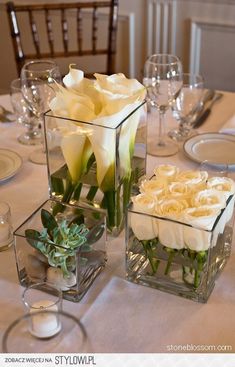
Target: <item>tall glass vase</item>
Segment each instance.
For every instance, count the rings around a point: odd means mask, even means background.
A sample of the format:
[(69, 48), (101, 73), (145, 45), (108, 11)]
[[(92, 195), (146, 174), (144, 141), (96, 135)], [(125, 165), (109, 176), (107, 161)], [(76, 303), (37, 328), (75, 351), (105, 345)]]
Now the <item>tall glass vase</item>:
[[(124, 117), (122, 121), (118, 121), (115, 128), (109, 126), (106, 119), (105, 123), (101, 120), (100, 124), (91, 121), (85, 122), (54, 116), (50, 111), (45, 114), (45, 125), (47, 158), (50, 194), (58, 203), (54, 208), (55, 212), (61, 210), (61, 201), (75, 205), (90, 206), (98, 211), (105, 211), (107, 216), (107, 225), (109, 233), (115, 236), (119, 234), (123, 227), (125, 210), (131, 195), (137, 187), (139, 179), (145, 174), (146, 168), (146, 109), (145, 102), (142, 102)], [(116, 116), (109, 116), (113, 120)]]

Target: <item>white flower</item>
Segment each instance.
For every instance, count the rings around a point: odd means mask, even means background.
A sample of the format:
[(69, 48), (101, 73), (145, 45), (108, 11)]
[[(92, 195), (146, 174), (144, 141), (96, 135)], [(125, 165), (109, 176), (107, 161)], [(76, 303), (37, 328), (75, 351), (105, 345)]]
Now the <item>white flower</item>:
[(220, 209), (211, 207), (209, 206), (204, 206), (200, 207), (194, 208), (189, 208), (185, 209), (184, 214), (184, 219), (185, 223), (189, 224), (196, 227), (208, 230), (211, 230), (213, 226), (216, 219), (220, 213), (221, 211)]
[(135, 236), (140, 240), (149, 240), (155, 238), (155, 234), (153, 226), (153, 219), (151, 215), (153, 212), (155, 204), (155, 200), (152, 197), (145, 194), (140, 194), (132, 198), (133, 205), (132, 210), (141, 214), (130, 212), (130, 225)]
[(185, 209), (188, 208), (188, 204), (186, 200), (178, 198), (165, 198), (167, 199), (160, 200), (155, 207), (154, 213), (158, 216), (168, 218), (175, 220), (180, 220)]
[(189, 186), (182, 182), (171, 182), (168, 187), (169, 194), (173, 197), (176, 197), (184, 199), (188, 199), (189, 198), (191, 194), (191, 190)]
[(207, 206), (202, 207), (194, 208), (189, 208), (185, 210), (184, 215), (184, 221), (193, 227), (188, 226), (184, 226), (184, 241), (187, 247), (192, 250), (199, 251), (203, 251), (208, 249), (211, 245), (212, 233), (211, 231), (215, 222), (221, 211), (220, 209), (215, 208), (211, 208)]
[(166, 165), (161, 165), (157, 166), (154, 170), (154, 173), (158, 179), (158, 177), (164, 178), (169, 182), (174, 180), (177, 175), (179, 171), (179, 168), (173, 165), (169, 165), (170, 164)]
[(64, 158), (68, 167), (69, 172), (73, 183), (77, 183), (80, 179), (82, 175), (85, 171), (87, 166), (87, 162), (92, 152), (90, 144), (87, 138), (88, 133), (89, 135), (88, 130), (77, 127), (74, 131), (63, 131), (61, 139), (61, 147)]
[(138, 101), (143, 101), (146, 93), (145, 89), (142, 84), (135, 79), (130, 79), (126, 78), (124, 74), (121, 73), (108, 76), (106, 75), (95, 73), (94, 75), (96, 79), (94, 85), (96, 90), (100, 92), (101, 97), (102, 101), (102, 115), (109, 115), (114, 114), (122, 110), (125, 106), (130, 105)]
[[(183, 227), (182, 223), (170, 222), (168, 220), (158, 219), (158, 234), (160, 242), (165, 246), (175, 249), (179, 249), (184, 248)], [(175, 220), (180, 220), (184, 211), (188, 206), (187, 202), (182, 199), (178, 199), (172, 198), (170, 199), (161, 200), (155, 207), (154, 214), (161, 217), (168, 218)]]
[(197, 171), (187, 170), (189, 171), (184, 171), (178, 174), (175, 181), (179, 182), (183, 182), (185, 184), (189, 186), (189, 187), (192, 191), (196, 191), (201, 190), (206, 187), (206, 182), (208, 177), (208, 173), (205, 171)]
[(229, 196), (234, 194), (235, 192), (235, 183), (231, 178), (225, 177), (211, 177), (213, 178), (209, 178), (207, 184), (208, 188), (212, 188), (221, 192), (225, 195), (226, 199), (227, 200)]
[[(114, 190), (115, 176), (114, 178), (116, 153), (118, 148), (121, 168), (121, 176), (130, 175), (130, 162), (132, 157), (136, 132), (140, 119), (140, 110), (137, 111), (125, 121), (124, 120), (143, 102), (145, 95), (145, 88), (136, 79), (128, 79), (122, 74), (116, 74), (109, 76), (95, 73), (96, 81), (91, 80), (84, 78), (84, 73), (80, 70), (75, 69), (71, 64), (69, 72), (63, 79), (66, 88), (58, 85), (58, 91), (55, 98), (51, 102), (50, 107), (55, 115), (77, 120), (76, 122), (79, 126), (79, 121), (84, 122), (88, 122), (91, 124), (90, 128), (93, 129), (93, 133), (87, 136), (90, 141), (96, 159), (97, 167), (97, 179), (99, 187), (104, 191)], [(116, 147), (116, 130), (123, 120), (119, 141), (119, 147)], [(77, 161), (77, 156), (73, 158)]]
[(209, 206), (212, 208), (216, 208), (221, 209), (225, 207), (226, 205), (226, 200), (224, 194), (213, 189), (206, 189), (195, 193), (191, 200), (192, 206), (198, 207), (205, 206)]
[(151, 195), (152, 195), (157, 198), (157, 197), (161, 197), (162, 195), (166, 193), (167, 189), (167, 181), (164, 179), (152, 179), (150, 180), (146, 180), (142, 181), (140, 187), (140, 191), (141, 193), (145, 193)]
[(232, 195), (234, 195), (233, 196), (230, 201), (225, 210), (226, 212), (226, 224), (232, 218), (234, 209), (234, 201), (235, 195), (234, 197), (235, 191), (235, 182), (231, 178), (225, 177), (213, 177), (208, 180), (207, 184), (209, 188), (212, 188), (218, 191), (224, 195), (226, 200)]

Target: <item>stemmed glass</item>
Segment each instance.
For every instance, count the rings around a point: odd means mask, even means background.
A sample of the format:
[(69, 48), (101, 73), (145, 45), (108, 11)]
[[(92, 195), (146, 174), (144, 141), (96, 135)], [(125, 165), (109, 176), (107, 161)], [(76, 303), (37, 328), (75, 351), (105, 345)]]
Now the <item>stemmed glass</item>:
[(159, 131), (157, 141), (155, 137), (150, 139), (148, 143), (148, 153), (155, 156), (170, 156), (176, 154), (178, 150), (178, 146), (167, 138), (167, 134), (164, 134), (165, 126), (165, 113), (176, 97), (180, 90), (182, 85), (182, 65), (177, 56), (166, 54), (154, 54), (147, 59), (144, 66), (144, 77), (143, 82), (147, 89), (148, 100), (153, 107), (157, 108), (159, 115)]
[[(61, 77), (59, 69), (57, 65), (54, 61), (46, 60), (34, 60), (25, 64), (22, 69), (21, 74), (22, 92), (33, 113), (38, 119), (38, 125), (40, 129), (43, 129), (43, 118), (44, 114), (49, 108), (49, 104), (51, 100), (55, 94), (56, 82), (59, 83), (61, 82)], [(43, 147), (39, 150), (35, 150), (29, 157), (32, 162), (39, 164), (46, 164), (46, 157), (45, 150)], [(44, 141), (44, 135), (42, 131), (43, 137), (43, 143)]]
[(173, 115), (179, 123), (179, 127), (175, 130), (171, 130), (168, 134), (171, 138), (177, 141), (183, 141), (191, 134), (194, 122), (197, 115), (201, 108), (202, 99), (204, 91), (204, 81), (201, 75), (185, 73), (183, 75), (183, 83), (182, 88), (178, 96), (172, 105), (172, 109)]
[(21, 88), (21, 79), (19, 78), (12, 81), (10, 87), (10, 92), (11, 102), (15, 116), (16, 116), (17, 121), (26, 127), (26, 131), (21, 134), (18, 138), (19, 142), (26, 145), (36, 145), (42, 143), (42, 136), (41, 131), (38, 127), (38, 123), (37, 119), (30, 109), (28, 104), (24, 98)]

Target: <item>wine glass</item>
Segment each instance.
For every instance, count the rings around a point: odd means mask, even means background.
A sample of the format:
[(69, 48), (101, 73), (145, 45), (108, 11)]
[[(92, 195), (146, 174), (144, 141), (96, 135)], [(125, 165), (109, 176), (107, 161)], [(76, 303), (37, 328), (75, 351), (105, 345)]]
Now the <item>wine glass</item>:
[(202, 99), (204, 91), (204, 81), (201, 75), (187, 73), (183, 73), (183, 84), (179, 94), (172, 105), (172, 109), (173, 115), (179, 123), (178, 129), (172, 130), (168, 133), (168, 136), (177, 141), (183, 141), (191, 134), (194, 122), (196, 117), (201, 109)]
[(177, 56), (166, 54), (154, 54), (147, 59), (144, 66), (144, 77), (143, 82), (147, 89), (148, 100), (153, 107), (156, 107), (159, 113), (159, 131), (157, 141), (155, 137), (150, 138), (148, 145), (148, 154), (156, 156), (170, 156), (176, 154), (178, 150), (178, 146), (168, 138), (166, 134), (164, 134), (165, 124), (165, 114), (167, 110), (176, 97), (180, 90), (182, 85), (182, 65)]
[(15, 79), (11, 82), (10, 89), (10, 94), (11, 102), (15, 116), (16, 116), (17, 121), (25, 126), (27, 130), (16, 139), (21, 143), (27, 145), (36, 145), (42, 143), (42, 136), (41, 131), (38, 127), (38, 122), (36, 116), (32, 112), (22, 93), (21, 86), (21, 79)]
[[(38, 119), (38, 125), (40, 129), (43, 129), (43, 118), (44, 114), (49, 108), (49, 104), (51, 100), (55, 95), (56, 83), (61, 83), (61, 77), (59, 69), (57, 65), (54, 61), (46, 60), (40, 59), (42, 60), (34, 60), (26, 63), (21, 70), (21, 74), (22, 92), (33, 113)], [(43, 148), (39, 150), (36, 150), (30, 155), (29, 159), (33, 162), (39, 164), (46, 164), (46, 158), (45, 149)], [(42, 130), (43, 138), (43, 144), (44, 142), (44, 135)]]

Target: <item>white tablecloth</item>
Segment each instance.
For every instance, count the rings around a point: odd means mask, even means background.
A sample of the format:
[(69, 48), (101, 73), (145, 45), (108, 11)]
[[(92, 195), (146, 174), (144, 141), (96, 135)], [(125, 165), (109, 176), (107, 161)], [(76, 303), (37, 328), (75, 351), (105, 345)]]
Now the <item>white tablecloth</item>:
[[(123, 232), (117, 239), (109, 239), (108, 248), (108, 260), (107, 267), (94, 283), (82, 300), (78, 303), (63, 301), (64, 310), (72, 313), (81, 319), (87, 331), (89, 338), (89, 352), (137, 352), (141, 353), (150, 352), (172, 352), (171, 345), (199, 345), (214, 346), (213, 352), (222, 351), (220, 346), (231, 346), (230, 352), (235, 352), (235, 256), (234, 251), (223, 272), (219, 278), (207, 304), (201, 304), (146, 287), (133, 284), (125, 280), (125, 248)], [(24, 162), (22, 168), (15, 177), (4, 183), (0, 184), (0, 199), (8, 202), (11, 208), (14, 228), (18, 227), (48, 196), (48, 188), (46, 167), (34, 164), (28, 161), (28, 155), (35, 147), (24, 146), (17, 142), (17, 137), (24, 128), (14, 123), (0, 124), (0, 147), (17, 151), (22, 157)], [(10, 250), (0, 253), (0, 335), (11, 321), (23, 313), (21, 298), (22, 288), (18, 282), (13, 247)], [(235, 112), (235, 93), (225, 93), (224, 97), (213, 108), (213, 112), (200, 130), (204, 131), (218, 131), (221, 127)], [(184, 156), (182, 149), (176, 156), (165, 158), (148, 157), (147, 169), (150, 173), (153, 167), (161, 163), (170, 163), (175, 164), (182, 168), (195, 168), (196, 164)], [(0, 104), (10, 108), (9, 96), (0, 96)], [(150, 120), (150, 131), (155, 128)], [(170, 125), (174, 124), (168, 113)]]

